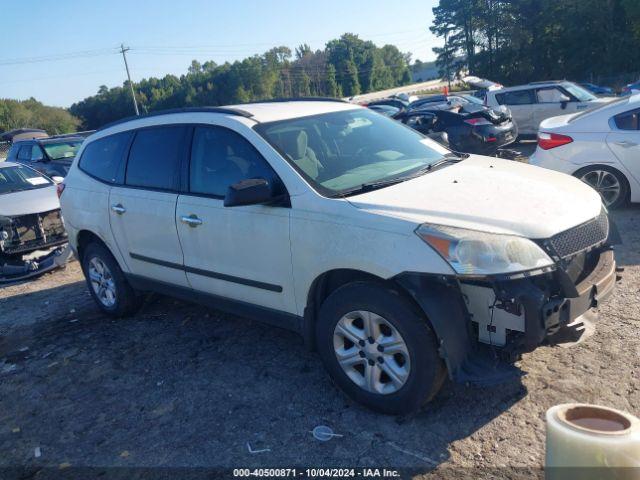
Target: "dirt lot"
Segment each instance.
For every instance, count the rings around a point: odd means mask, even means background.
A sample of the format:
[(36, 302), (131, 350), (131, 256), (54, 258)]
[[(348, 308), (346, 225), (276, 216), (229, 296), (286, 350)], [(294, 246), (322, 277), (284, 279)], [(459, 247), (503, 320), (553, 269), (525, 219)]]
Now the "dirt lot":
[[(625, 267), (624, 279), (610, 301), (601, 307), (596, 334), (570, 349), (544, 346), (525, 356), (519, 365), (527, 375), (519, 382), (486, 389), (448, 384), (426, 410), (408, 419), (377, 415), (347, 400), (329, 381), (316, 354), (307, 352), (298, 337), (289, 332), (162, 297), (151, 298), (138, 315), (114, 322), (99, 313), (89, 296), (77, 263), (32, 282), (0, 289), (0, 466), (18, 466), (26, 478), (44, 478), (38, 467), (99, 467), (83, 478), (124, 471), (110, 467), (219, 467), (364, 466), (412, 468), (414, 473), (437, 478), (455, 469), (457, 479), (464, 473), (479, 479), (483, 466), (502, 478), (515, 478), (523, 467), (538, 469), (544, 461), (544, 411), (554, 404), (574, 401), (600, 403), (640, 415), (640, 307), (640, 207), (633, 207), (613, 213), (625, 243), (617, 252), (618, 263)], [(324, 443), (314, 440), (309, 431), (322, 423), (343, 436)], [(253, 450), (269, 449), (258, 453), (249, 453), (247, 442)]]

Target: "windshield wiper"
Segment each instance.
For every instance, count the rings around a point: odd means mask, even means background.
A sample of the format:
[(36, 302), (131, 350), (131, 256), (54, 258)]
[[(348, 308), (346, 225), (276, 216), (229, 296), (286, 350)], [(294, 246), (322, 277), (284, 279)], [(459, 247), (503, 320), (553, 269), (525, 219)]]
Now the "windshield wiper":
[(449, 163), (456, 163), (466, 158), (468, 158), (469, 154), (458, 154), (451, 152), (444, 155), (442, 159), (426, 166), (408, 175), (380, 181), (364, 183), (356, 187), (335, 194), (334, 197), (344, 197), (356, 194), (365, 193), (416, 178), (442, 166)]
[(336, 194), (335, 197), (344, 197), (349, 196), (355, 194), (364, 193), (368, 192), (389, 186), (395, 184), (400, 183), (408, 179), (414, 177), (397, 177), (392, 179), (373, 182), (364, 183), (356, 187), (342, 191)]

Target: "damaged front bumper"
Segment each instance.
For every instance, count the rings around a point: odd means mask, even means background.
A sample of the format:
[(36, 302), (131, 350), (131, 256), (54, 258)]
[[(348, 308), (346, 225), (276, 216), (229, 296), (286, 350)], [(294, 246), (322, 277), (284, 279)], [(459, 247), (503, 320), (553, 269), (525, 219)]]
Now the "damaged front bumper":
[(517, 279), (488, 279), (466, 280), (456, 277), (436, 276), (417, 273), (404, 273), (396, 277), (396, 281), (408, 291), (425, 312), (440, 342), (440, 353), (446, 364), (452, 381), (486, 384), (499, 383), (519, 374), (511, 364), (523, 353), (531, 351), (560, 331), (567, 328), (610, 295), (618, 278), (613, 250), (609, 247), (602, 247), (578, 256), (572, 262), (581, 264), (578, 273), (572, 271), (573, 265), (549, 273)]
[(66, 264), (71, 252), (68, 246), (68, 240), (60, 210), (55, 210), (9, 217), (0, 216), (0, 284), (21, 281), (28, 279), (60, 267)]
[(72, 253), (68, 245), (64, 245), (45, 250), (33, 252), (19, 260), (4, 260), (0, 256), (0, 284), (12, 283), (26, 280), (56, 269), (65, 266)]

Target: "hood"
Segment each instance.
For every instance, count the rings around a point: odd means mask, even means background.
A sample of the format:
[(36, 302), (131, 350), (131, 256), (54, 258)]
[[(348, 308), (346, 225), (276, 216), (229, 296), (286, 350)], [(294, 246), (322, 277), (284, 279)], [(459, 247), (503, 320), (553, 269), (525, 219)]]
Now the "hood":
[(0, 216), (16, 216), (44, 212), (54, 210), (60, 208), (60, 206), (56, 191), (56, 185), (48, 187), (0, 195)]
[(375, 214), (399, 218), (416, 224), (431, 223), (497, 233), (513, 234), (535, 239), (547, 238), (596, 217), (601, 212), (601, 199), (595, 191), (580, 181), (565, 174), (517, 162), (473, 155), (467, 159), (408, 181), (370, 192), (347, 198), (357, 208)]

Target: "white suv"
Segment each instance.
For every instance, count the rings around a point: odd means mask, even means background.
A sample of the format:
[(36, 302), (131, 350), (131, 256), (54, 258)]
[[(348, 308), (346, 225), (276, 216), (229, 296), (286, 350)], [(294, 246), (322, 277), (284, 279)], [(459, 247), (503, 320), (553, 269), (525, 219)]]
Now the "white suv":
[[(258, 103), (222, 108), (201, 108), (163, 112), (112, 124), (87, 138), (59, 191), (70, 242), (80, 260), (92, 295), (103, 312), (117, 316), (133, 313), (144, 291), (156, 291), (206, 304), (297, 331), (319, 353), (332, 378), (351, 397), (372, 408), (389, 413), (411, 412), (435, 395), (446, 376), (460, 382), (495, 383), (513, 375), (515, 369), (508, 363), (591, 309), (611, 291), (616, 279), (613, 252), (608, 245), (609, 223), (598, 194), (579, 180), (553, 171), (494, 158), (458, 156), (403, 125), (367, 109), (343, 102), (314, 100)], [(498, 351), (505, 362), (494, 362)]]
[(609, 102), (615, 98), (599, 98), (583, 88), (571, 82), (565, 81), (553, 81), (549, 82), (535, 82), (530, 84), (486, 91), (485, 104), (492, 107), (507, 106), (510, 110), (518, 128), (519, 134), (525, 136), (532, 136), (537, 134), (540, 123), (544, 120), (551, 117), (588, 110)]

